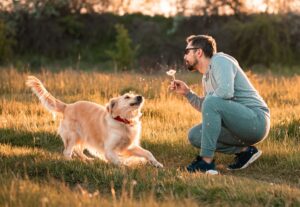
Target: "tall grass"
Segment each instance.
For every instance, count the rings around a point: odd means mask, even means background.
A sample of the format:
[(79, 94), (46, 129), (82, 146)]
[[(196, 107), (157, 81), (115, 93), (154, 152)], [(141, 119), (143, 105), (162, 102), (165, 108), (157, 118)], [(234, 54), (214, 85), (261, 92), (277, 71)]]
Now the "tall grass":
[[(132, 167), (116, 167), (97, 160), (88, 164), (76, 159), (71, 161), (65, 160), (62, 155), (63, 144), (56, 132), (60, 120), (53, 120), (51, 114), (44, 109), (36, 98), (24, 84), (28, 73), (8, 69), (0, 71), (0, 206), (181, 206), (185, 205), (192, 206), (202, 205), (213, 206), (300, 206), (300, 91), (300, 76), (296, 75), (281, 77), (271, 74), (248, 74), (253, 83), (271, 108), (272, 126), (269, 137), (257, 146), (263, 151), (263, 156), (247, 169), (235, 172), (227, 172), (225, 167), (234, 157), (216, 153), (216, 160), (221, 176), (207, 176), (200, 173), (190, 174), (180, 169), (189, 163), (199, 151), (187, 142), (187, 132), (190, 127), (201, 122), (201, 114), (193, 109), (184, 98), (167, 92), (167, 87), (169, 80), (166, 75), (116, 74), (77, 71), (69, 70), (53, 73), (46, 70), (35, 75), (42, 80), (46, 87), (54, 96), (67, 103), (79, 100), (87, 100), (105, 104), (111, 98), (126, 91), (135, 91), (146, 97), (143, 113), (142, 147), (151, 150), (156, 158), (165, 165), (165, 169), (157, 169), (149, 165), (139, 165)], [(187, 81), (197, 93), (201, 94), (200, 75), (180, 73), (177, 78)]]

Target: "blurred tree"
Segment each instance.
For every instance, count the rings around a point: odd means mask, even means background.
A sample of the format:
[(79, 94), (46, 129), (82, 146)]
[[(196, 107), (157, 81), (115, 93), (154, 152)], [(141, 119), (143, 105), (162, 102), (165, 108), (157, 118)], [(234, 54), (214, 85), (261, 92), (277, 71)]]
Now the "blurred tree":
[(132, 68), (134, 63), (138, 48), (138, 46), (134, 47), (132, 46), (132, 42), (128, 34), (128, 32), (126, 28), (122, 25), (118, 23), (115, 27), (117, 34), (116, 38), (115, 47), (113, 50), (110, 50), (106, 51), (107, 55), (112, 59), (115, 65), (115, 70), (120, 70), (118, 69), (124, 70), (128, 70)]
[(225, 25), (225, 29), (229, 29), (232, 33), (234, 46), (235, 56), (239, 59), (246, 65), (261, 64), (269, 66), (272, 64), (281, 63), (287, 64), (290, 63), (292, 57), (291, 42), (287, 25), (283, 25), (283, 20), (278, 16), (259, 15), (254, 17), (252, 21), (246, 22), (241, 22), (237, 20), (233, 20), (229, 22)]
[[(140, 5), (140, 8), (135, 8), (135, 12), (138, 12), (150, 14), (153, 12), (156, 14), (162, 12), (154, 9), (158, 5), (165, 0), (142, 0), (138, 1), (128, 0), (0, 0), (0, 10), (11, 10), (15, 11), (21, 9), (25, 11), (34, 12), (38, 14), (42, 14), (47, 13), (54, 14), (62, 12), (68, 12), (65, 14), (84, 12), (89, 13), (96, 12), (100, 13), (107, 12), (112, 12), (118, 14), (124, 14), (132, 12), (132, 10), (136, 5)], [(246, 6), (245, 2), (251, 0), (202, 0), (198, 1), (192, 0), (172, 0), (172, 4), (179, 15), (188, 14), (203, 15), (221, 15), (225, 13), (238, 14), (248, 10), (248, 12), (258, 12), (256, 8), (250, 10), (244, 6)], [(299, 4), (299, 0), (262, 0), (262, 4), (264, 4), (268, 7), (264, 10), (268, 13), (287, 13), (300, 10), (299, 8), (295, 8)]]
[(14, 12), (23, 11), (33, 14), (37, 17), (44, 16), (58, 16), (72, 14), (76, 13), (78, 14), (84, 12), (91, 13), (95, 12), (95, 7), (97, 6), (97, 12), (106, 11), (109, 5), (110, 1), (108, 0), (25, 0), (23, 1), (13, 0), (5, 4), (3, 2), (0, 8), (3, 8), (5, 7)]
[(184, 15), (186, 12), (188, 0), (176, 0), (176, 7), (177, 15)]
[(13, 46), (15, 45), (15, 41), (12, 37), (11, 33), (5, 23), (5, 22), (0, 19), (0, 63), (4, 63), (5, 62), (11, 58), (13, 54)]
[(271, 0), (264, 0), (263, 2), (266, 6), (266, 13), (279, 13), (283, 14), (291, 12), (293, 10), (292, 5), (293, 7), (293, 2), (295, 2), (295, 0), (275, 0), (277, 1)]
[(210, 15), (221, 15), (230, 13), (236, 15), (242, 14), (245, 6), (244, 1), (245, 0), (205, 0), (203, 1), (199, 1), (198, 6), (194, 7), (197, 9), (195, 10), (199, 10), (200, 14), (205, 16)]
[(113, 7), (112, 9), (114, 13), (120, 14), (124, 15), (122, 14), (129, 12), (129, 9), (132, 2), (130, 1), (132, 0), (116, 0), (113, 2), (111, 2), (111, 6)]

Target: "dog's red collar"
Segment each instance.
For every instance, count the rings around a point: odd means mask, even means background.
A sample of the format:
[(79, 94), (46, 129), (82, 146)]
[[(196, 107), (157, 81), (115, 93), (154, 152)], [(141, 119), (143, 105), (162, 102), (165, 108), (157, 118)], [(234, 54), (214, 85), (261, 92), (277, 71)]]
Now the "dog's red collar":
[(126, 119), (124, 119), (119, 116), (113, 118), (115, 119), (115, 120), (123, 123), (126, 124), (132, 125), (132, 121), (130, 121)]

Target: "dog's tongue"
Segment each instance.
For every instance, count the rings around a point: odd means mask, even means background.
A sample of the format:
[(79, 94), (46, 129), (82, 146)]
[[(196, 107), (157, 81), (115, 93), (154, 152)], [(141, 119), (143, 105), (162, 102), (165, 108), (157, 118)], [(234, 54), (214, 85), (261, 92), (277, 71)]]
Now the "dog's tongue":
[(126, 119), (124, 119), (119, 116), (115, 117), (114, 118), (114, 119), (120, 122), (127, 124), (131, 124), (131, 121), (130, 121)]

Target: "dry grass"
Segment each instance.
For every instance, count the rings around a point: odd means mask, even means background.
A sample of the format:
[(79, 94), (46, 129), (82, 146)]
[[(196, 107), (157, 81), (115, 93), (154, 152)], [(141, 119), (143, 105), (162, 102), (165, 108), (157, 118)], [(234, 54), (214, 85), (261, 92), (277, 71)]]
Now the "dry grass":
[[(269, 137), (258, 146), (264, 153), (261, 158), (247, 169), (236, 172), (227, 172), (224, 166), (232, 161), (232, 156), (217, 154), (216, 158), (221, 175), (212, 177), (197, 173), (192, 175), (179, 169), (191, 161), (198, 151), (189, 145), (186, 137), (188, 129), (201, 121), (201, 115), (190, 106), (185, 99), (168, 93), (167, 88), (169, 79), (165, 74), (152, 76), (136, 74), (104, 74), (93, 72), (88, 73), (69, 70), (57, 73), (45, 72), (34, 74), (43, 81), (49, 91), (56, 97), (68, 103), (84, 99), (104, 104), (112, 97), (129, 90), (133, 90), (147, 97), (143, 113), (142, 145), (153, 153), (166, 167), (162, 170), (146, 165), (129, 168), (118, 168), (99, 161), (84, 163), (78, 160), (68, 161), (63, 158), (62, 153), (63, 145), (56, 133), (58, 121), (53, 121), (51, 114), (42, 108), (36, 97), (25, 86), (26, 74), (11, 70), (0, 70), (0, 206), (7, 206), (129, 206), (187, 206), (205, 205), (230, 206), (234, 205), (263, 206), (300, 206), (300, 91), (300, 76), (278, 77), (271, 74), (248, 74), (254, 84), (271, 108), (272, 128)], [(187, 81), (200, 95), (201, 91), (199, 86), (200, 74), (176, 74), (177, 78)]]

